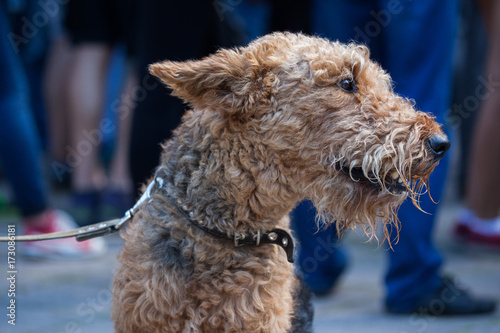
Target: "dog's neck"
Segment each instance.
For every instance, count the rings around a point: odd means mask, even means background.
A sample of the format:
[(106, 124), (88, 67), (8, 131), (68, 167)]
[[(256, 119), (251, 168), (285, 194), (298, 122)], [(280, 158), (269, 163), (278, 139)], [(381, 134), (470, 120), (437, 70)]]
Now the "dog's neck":
[[(175, 132), (174, 136), (164, 147), (161, 166), (158, 170), (159, 175), (171, 183), (170, 195), (190, 212), (196, 220), (201, 221), (210, 227), (225, 231), (244, 232), (267, 231), (277, 227), (287, 227), (288, 219), (284, 218), (300, 197), (291, 191), (289, 185), (282, 182), (288, 177), (280, 177), (281, 171), (276, 163), (265, 157), (261, 146), (245, 146), (246, 141), (240, 139), (243, 133), (235, 132), (216, 133), (217, 117), (213, 117), (213, 122), (200, 119), (211, 115), (204, 112), (189, 112), (181, 128)], [(212, 124), (213, 128), (205, 128), (200, 124)]]

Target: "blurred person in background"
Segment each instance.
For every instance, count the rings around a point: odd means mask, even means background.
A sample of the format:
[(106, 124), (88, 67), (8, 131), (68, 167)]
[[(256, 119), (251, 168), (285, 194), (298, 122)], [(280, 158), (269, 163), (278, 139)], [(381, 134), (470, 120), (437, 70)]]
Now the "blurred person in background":
[[(365, 44), (370, 48), (372, 57), (380, 62), (390, 73), (394, 81), (396, 91), (403, 96), (415, 99), (418, 107), (437, 116), (438, 122), (443, 123), (450, 97), (453, 42), (455, 33), (458, 3), (451, 1), (437, 2), (423, 1), (415, 4), (410, 1), (312, 0), (312, 31), (330, 39), (345, 42), (353, 40)], [(432, 214), (425, 214), (419, 211), (409, 202), (405, 203), (399, 213), (401, 224), (400, 239), (397, 243), (393, 232), (391, 242), (394, 250), (389, 251), (390, 266), (386, 278), (387, 295), (385, 308), (392, 313), (412, 313), (424, 315), (454, 315), (493, 312), (496, 303), (487, 299), (476, 299), (460, 288), (450, 278), (441, 276), (442, 259), (433, 244), (431, 237), (437, 206), (424, 194), (421, 203), (423, 209)], [(303, 201), (292, 213), (293, 227), (299, 240), (298, 265), (310, 289), (318, 295), (326, 295), (331, 291), (347, 266), (347, 255), (338, 242), (338, 236), (334, 227), (318, 231), (315, 220), (316, 212), (311, 202)], [(261, 24), (247, 27), (251, 39), (270, 31), (270, 11), (277, 7), (274, 1), (245, 1), (238, 12), (246, 23), (256, 22)], [(433, 199), (439, 199), (446, 176), (447, 162), (446, 158), (431, 176), (431, 191)], [(459, 291), (460, 296), (445, 304), (445, 308), (433, 312), (429, 305), (444, 294)], [(295, 29), (297, 21), (287, 26), (281, 26), (283, 30)], [(301, 9), (302, 15), (308, 15), (309, 11)], [(439, 25), (439, 34), (432, 30)], [(308, 20), (298, 18), (304, 25)], [(303, 31), (309, 31), (309, 27), (303, 26)]]
[[(21, 213), (24, 229), (23, 233), (29, 235), (70, 230), (77, 226), (68, 214), (51, 208), (49, 204), (47, 184), (43, 177), (41, 161), (41, 142), (36, 127), (30, 100), (30, 91), (27, 77), (17, 48), (7, 12), (6, 2), (2, 0), (0, 4), (0, 69), (0, 128), (0, 162), (5, 176), (13, 191), (15, 202)], [(93, 257), (103, 253), (106, 245), (102, 239), (96, 239), (78, 243), (75, 239), (59, 239), (50, 241), (24, 243), (23, 254), (29, 256), (37, 258), (70, 258)], [(15, 35), (29, 42), (28, 37)]]
[(234, 18), (234, 1), (209, 1), (201, 0), (177, 1), (151, 0), (140, 4), (137, 8), (137, 33), (139, 37), (136, 44), (137, 56), (137, 68), (139, 81), (146, 92), (145, 97), (137, 101), (132, 128), (130, 151), (130, 163), (133, 182), (137, 190), (151, 177), (154, 169), (158, 166), (161, 150), (160, 144), (171, 137), (172, 131), (177, 127), (184, 112), (188, 107), (178, 98), (170, 95), (158, 80), (149, 75), (148, 66), (153, 63), (164, 60), (182, 61), (192, 59), (199, 59), (212, 53), (221, 47), (229, 47), (242, 44), (242, 30), (239, 24)]
[(484, 75), (485, 55), (487, 47), (487, 39), (482, 17), (478, 7), (477, 0), (462, 0), (461, 12), (459, 17), (456, 46), (454, 55), (453, 92), (452, 103), (447, 113), (447, 127), (457, 135), (453, 148), (458, 153), (455, 157), (458, 163), (453, 164), (454, 169), (450, 176), (456, 175), (456, 181), (457, 189), (454, 193), (457, 200), (463, 200), (465, 195), (465, 186), (470, 156), (472, 135), (479, 111), (480, 101), (489, 96), (483, 93), (487, 79)]
[[(371, 57), (378, 61), (392, 76), (395, 91), (405, 97), (414, 99), (418, 109), (432, 113), (440, 124), (444, 124), (445, 113), (450, 103), (452, 71), (452, 57), (458, 11), (458, 2), (454, 0), (436, 1), (429, 0), (413, 1), (382, 0), (377, 1), (313, 0), (313, 31), (332, 40), (347, 42), (354, 40), (367, 45), (371, 51)], [(492, 312), (496, 308), (493, 300), (475, 298), (458, 286), (454, 280), (441, 274), (442, 258), (432, 242), (432, 232), (438, 207), (428, 195), (422, 195), (420, 205), (426, 213), (419, 211), (408, 199), (397, 213), (401, 224), (398, 241), (395, 231), (391, 235), (392, 250), (388, 251), (389, 265), (385, 280), (387, 290), (385, 305), (387, 312), (399, 314), (440, 315), (460, 315)], [(295, 225), (301, 248), (298, 260), (299, 266), (304, 273), (305, 281), (316, 294), (328, 294), (347, 265), (346, 256), (340, 247), (333, 245), (312, 270), (307, 264), (308, 259), (314, 258), (319, 244), (333, 244), (337, 238), (335, 227), (317, 231), (315, 224), (315, 211), (307, 201), (298, 206), (294, 213)], [(448, 157), (444, 157), (431, 176), (429, 189), (435, 202), (439, 202), (446, 177)], [(432, 304), (452, 291), (459, 291), (457, 297), (450, 298), (436, 311)]]
[(67, 5), (58, 5), (55, 1), (55, 5), (50, 9), (53, 16), (50, 20), (48, 25), (49, 43), (46, 58), (43, 85), (42, 89), (46, 108), (46, 113), (48, 132), (48, 139), (47, 154), (50, 161), (50, 166), (49, 170), (51, 178), (51, 184), (58, 189), (68, 189), (70, 186), (70, 173), (63, 170), (70, 170), (66, 162), (67, 152), (66, 148), (71, 144), (71, 129), (69, 125), (70, 117), (70, 112), (68, 112), (66, 88), (68, 81), (68, 75), (72, 52), (72, 48), (64, 27), (64, 22)]
[[(128, 159), (130, 130), (133, 105), (132, 90), (137, 83), (136, 73), (133, 68), (135, 15), (135, 1), (101, 0), (73, 0), (68, 3), (67, 14), (65, 21), (67, 30), (72, 46), (72, 54), (67, 67), (66, 105), (69, 112), (68, 116), (71, 138), (66, 158), (71, 175), (72, 197), (72, 213), (81, 226), (99, 221), (122, 216), (125, 211), (133, 205), (133, 187), (130, 177)], [(116, 127), (111, 119), (103, 118), (105, 107), (104, 103), (107, 93), (106, 86), (113, 48), (120, 43), (127, 45), (127, 53), (129, 61), (120, 108), (115, 112), (118, 134), (108, 173), (102, 161), (100, 149), (104, 136)]]
[(457, 220), (456, 233), (469, 240), (500, 246), (500, 172), (500, 119), (500, 2), (491, 0), (478, 0), (484, 20), (488, 38), (488, 50), (486, 60), (485, 77), (487, 81), (482, 93), (482, 102), (472, 139), (471, 148), (468, 158), (469, 166), (466, 181), (465, 207), (460, 213)]

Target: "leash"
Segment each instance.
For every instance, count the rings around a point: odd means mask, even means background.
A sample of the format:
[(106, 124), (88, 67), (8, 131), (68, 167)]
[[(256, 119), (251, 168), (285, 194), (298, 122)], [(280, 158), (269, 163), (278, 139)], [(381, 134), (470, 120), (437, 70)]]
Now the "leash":
[[(164, 181), (162, 177), (157, 177), (149, 183), (144, 193), (132, 208), (128, 210), (122, 218), (102, 222), (71, 230), (44, 234), (15, 236), (0, 236), (0, 242), (17, 241), (39, 241), (75, 237), (77, 241), (82, 241), (111, 234), (117, 232), (123, 225), (131, 220), (138, 207), (147, 200), (151, 200), (151, 191), (155, 183), (158, 184), (160, 189), (164, 187)], [(191, 224), (209, 234), (215, 237), (232, 241), (235, 247), (246, 245), (274, 244), (279, 246), (285, 250), (288, 262), (294, 263), (294, 243), (293, 239), (287, 231), (277, 228), (265, 233), (258, 232), (254, 234), (237, 233), (231, 237), (224, 233), (216, 229), (206, 227), (191, 219), (193, 212), (186, 212), (184, 208), (179, 207), (173, 198), (167, 193), (166, 198), (174, 208), (178, 211), (181, 216)]]
[(77, 241), (83, 241), (97, 237), (108, 235), (116, 232), (127, 222), (131, 220), (137, 208), (151, 196), (151, 190), (155, 182), (151, 182), (144, 193), (132, 208), (127, 211), (121, 219), (115, 219), (94, 224), (66, 231), (43, 234), (32, 235), (10, 236), (0, 236), (0, 242), (17, 241), (25, 242), (30, 241), (39, 241), (57, 239), (75, 237)]

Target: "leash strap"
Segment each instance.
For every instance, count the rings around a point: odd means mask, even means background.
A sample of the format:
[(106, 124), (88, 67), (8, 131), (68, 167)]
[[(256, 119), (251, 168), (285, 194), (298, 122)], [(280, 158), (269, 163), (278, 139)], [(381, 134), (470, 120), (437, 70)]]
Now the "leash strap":
[(114, 220), (106, 221), (71, 230), (51, 233), (31, 235), (13, 236), (0, 236), (0, 242), (17, 241), (37, 241), (57, 239), (64, 238), (75, 237), (79, 241), (90, 239), (96, 237), (107, 235), (113, 233), (117, 231), (116, 226), (122, 219), (116, 219)]
[(94, 224), (66, 231), (33, 235), (9, 236), (0, 236), (0, 242), (17, 241), (25, 242), (30, 241), (37, 241), (57, 239), (75, 237), (77, 241), (83, 241), (97, 237), (108, 235), (116, 232), (127, 222), (131, 220), (135, 212), (140, 205), (148, 199), (150, 199), (151, 190), (154, 184), (153, 180), (148, 186), (145, 192), (132, 208), (127, 211), (121, 219), (115, 219)]

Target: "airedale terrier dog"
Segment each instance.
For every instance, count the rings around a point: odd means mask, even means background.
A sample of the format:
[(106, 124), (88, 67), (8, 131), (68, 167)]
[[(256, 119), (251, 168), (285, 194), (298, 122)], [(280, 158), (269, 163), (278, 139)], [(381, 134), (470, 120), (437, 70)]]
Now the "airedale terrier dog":
[(307, 332), (311, 330), (311, 309), (292, 264), (293, 241), (290, 237), (289, 213), (298, 202), (306, 198), (312, 200), (319, 212), (318, 221), (336, 221), (340, 230), (362, 226), (369, 236), (375, 236), (378, 224), (386, 231), (399, 224), (395, 215), (399, 205), (409, 196), (416, 204), (431, 172), (450, 145), (440, 127), (431, 116), (416, 110), (412, 102), (395, 94), (389, 75), (370, 59), (368, 48), (354, 44), (347, 45), (301, 34), (275, 33), (260, 38), (243, 48), (225, 49), (199, 61), (175, 62), (167, 61), (151, 65), (150, 70), (192, 107), (173, 136), (164, 146), (161, 162), (150, 185), (150, 199), (144, 202), (122, 234), (124, 245), (113, 287), (114, 306), (112, 311), (116, 332)]

